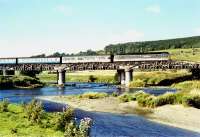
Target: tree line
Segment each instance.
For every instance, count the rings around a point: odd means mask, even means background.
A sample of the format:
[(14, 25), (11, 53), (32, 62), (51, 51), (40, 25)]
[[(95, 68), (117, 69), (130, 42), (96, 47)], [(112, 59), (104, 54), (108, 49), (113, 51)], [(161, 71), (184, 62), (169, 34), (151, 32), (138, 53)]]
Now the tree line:
[(200, 48), (200, 36), (196, 36), (192, 37), (182, 38), (163, 40), (153, 41), (135, 42), (132, 42), (115, 44), (111, 44), (105, 47), (104, 49), (106, 54), (124, 54), (139, 53), (143, 53), (151, 51), (165, 50), (170, 49), (187, 48)]
[(181, 38), (174, 39), (162, 40), (152, 41), (134, 42), (123, 43), (115, 44), (111, 44), (105, 47), (104, 50), (95, 51), (90, 49), (86, 51), (81, 51), (78, 53), (70, 53), (72, 54), (66, 53), (62, 53), (56, 52), (50, 55), (40, 54), (41, 55), (31, 56), (32, 57), (52, 57), (71, 56), (90, 56), (95, 55), (114, 54), (122, 54), (141, 53), (145, 53), (151, 51), (155, 51), (171, 49), (186, 48), (200, 48), (200, 36), (195, 36), (191, 37)]

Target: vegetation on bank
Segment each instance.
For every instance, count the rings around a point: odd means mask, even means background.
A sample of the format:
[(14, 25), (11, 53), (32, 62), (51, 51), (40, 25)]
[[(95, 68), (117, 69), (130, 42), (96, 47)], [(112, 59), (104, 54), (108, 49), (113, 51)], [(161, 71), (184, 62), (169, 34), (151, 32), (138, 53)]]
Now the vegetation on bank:
[(85, 118), (81, 120), (80, 119), (80, 123), (75, 122), (74, 110), (70, 108), (64, 109), (63, 112), (52, 113), (48, 113), (43, 110), (43, 107), (41, 103), (35, 100), (34, 100), (28, 104), (24, 105), (9, 104), (8, 100), (3, 100), (0, 104), (0, 136), (30, 136), (53, 137), (51, 136), (58, 137), (85, 137), (89, 136), (90, 129), (92, 122), (90, 118)]
[(32, 88), (41, 87), (43, 86), (43, 82), (42, 84), (38, 79), (27, 76), (8, 76), (6, 77), (0, 76), (0, 89), (16, 88)]
[(129, 86), (130, 88), (137, 87), (156, 86), (170, 86), (170, 84), (171, 84), (183, 81), (184, 80), (192, 79), (191, 74), (191, 73), (186, 70), (167, 70), (165, 71), (159, 71), (141, 72), (135, 72), (134, 76), (133, 74), (134, 79), (130, 84)]
[(84, 93), (78, 96), (80, 98), (94, 99), (96, 99), (108, 97), (108, 94), (107, 93), (99, 92), (88, 92)]
[(188, 91), (192, 91), (197, 90), (195, 91), (200, 91), (200, 81), (198, 80), (193, 80), (191, 81), (185, 81), (178, 83), (173, 84), (171, 87), (175, 88), (182, 91), (182, 92), (186, 92), (187, 94)]
[(121, 95), (118, 97), (120, 101), (125, 102), (133, 101), (137, 101), (139, 106), (144, 107), (154, 108), (157, 107), (169, 104), (182, 104), (185, 106), (189, 106), (193, 107), (198, 108), (200, 109), (200, 95), (196, 94), (189, 93), (187, 94), (182, 92), (172, 93), (166, 93), (162, 95), (156, 96), (146, 93), (142, 91), (138, 91), (140, 92), (132, 93), (125, 93)]
[[(115, 77), (115, 72), (113, 71), (96, 71), (88, 72), (84, 71), (86, 72), (72, 72), (66, 73), (66, 81), (69, 82), (90, 82), (103, 83), (107, 83), (116, 84), (117, 82), (116, 78)], [(56, 82), (57, 78), (57, 74), (53, 74), (46, 72), (44, 72), (38, 75), (37, 76), (38, 79), (40, 79), (40, 81), (44, 82), (48, 82), (52, 81)]]

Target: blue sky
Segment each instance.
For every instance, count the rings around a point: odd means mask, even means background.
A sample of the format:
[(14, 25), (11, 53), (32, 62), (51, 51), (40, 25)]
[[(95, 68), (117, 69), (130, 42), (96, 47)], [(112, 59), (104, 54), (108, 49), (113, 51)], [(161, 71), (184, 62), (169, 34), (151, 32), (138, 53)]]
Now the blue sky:
[(27, 56), (44, 53), (49, 54), (58, 51), (67, 53), (78, 52), (82, 50), (92, 49), (94, 50), (102, 49), (107, 45), (113, 43), (136, 41), (155, 40), (200, 35), (200, 0), (0, 0), (0, 57), (19, 56)]

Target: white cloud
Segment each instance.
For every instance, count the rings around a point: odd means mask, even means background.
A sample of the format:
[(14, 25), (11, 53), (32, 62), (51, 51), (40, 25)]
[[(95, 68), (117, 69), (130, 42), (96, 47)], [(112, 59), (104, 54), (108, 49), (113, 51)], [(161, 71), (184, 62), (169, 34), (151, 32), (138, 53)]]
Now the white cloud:
[(71, 16), (72, 14), (72, 9), (71, 8), (64, 5), (57, 5), (54, 9), (55, 11), (61, 13), (65, 16)]
[(156, 14), (159, 14), (161, 11), (160, 5), (154, 4), (156, 5), (151, 5), (147, 7), (146, 6), (146, 11)]
[(194, 30), (197, 35), (200, 35), (200, 27), (198, 28), (197, 28)]

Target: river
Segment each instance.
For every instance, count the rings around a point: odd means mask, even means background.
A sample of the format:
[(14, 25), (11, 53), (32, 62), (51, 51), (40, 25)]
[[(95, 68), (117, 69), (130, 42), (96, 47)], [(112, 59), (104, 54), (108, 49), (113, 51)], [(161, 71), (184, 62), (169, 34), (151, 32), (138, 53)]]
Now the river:
[[(200, 137), (200, 134), (190, 131), (178, 128), (168, 126), (152, 122), (140, 116), (134, 115), (126, 115), (107, 113), (92, 112), (88, 112), (80, 110), (75, 110), (76, 118), (80, 119), (84, 117), (89, 117), (93, 119), (93, 125), (91, 131), (91, 136), (94, 137), (119, 137), (117, 136), (126, 137), (170, 137), (174, 136), (181, 137)], [(113, 92), (123, 92), (123, 90), (119, 90), (117, 87), (110, 85), (105, 84), (85, 83), (67, 83), (65, 88), (59, 89), (56, 87), (46, 87), (35, 89), (16, 89), (0, 90), (0, 100), (7, 97), (9, 101), (13, 103), (17, 103), (28, 102), (34, 98), (38, 96), (64, 95), (81, 94), (85, 92), (91, 91), (100, 92), (106, 92), (111, 94)], [(175, 89), (163, 88), (145, 88), (143, 89), (126, 89), (130, 92), (134, 92), (138, 90), (143, 90), (146, 92), (156, 95), (162, 94), (166, 92), (175, 92)], [(64, 105), (47, 101), (43, 101), (43, 104), (46, 111), (50, 112), (61, 111)]]

